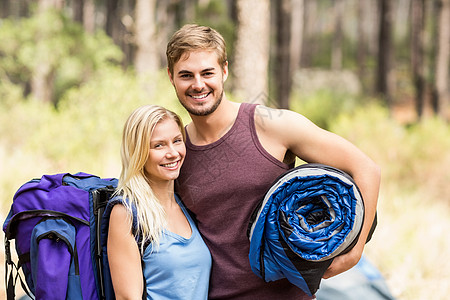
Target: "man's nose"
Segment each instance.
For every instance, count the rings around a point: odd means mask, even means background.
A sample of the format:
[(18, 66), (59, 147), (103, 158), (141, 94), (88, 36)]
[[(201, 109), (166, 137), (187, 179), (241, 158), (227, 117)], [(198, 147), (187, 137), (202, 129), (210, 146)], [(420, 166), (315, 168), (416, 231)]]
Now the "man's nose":
[(196, 91), (200, 91), (204, 89), (205, 84), (201, 76), (195, 76), (194, 79), (194, 81), (192, 85), (192, 89), (194, 89)]

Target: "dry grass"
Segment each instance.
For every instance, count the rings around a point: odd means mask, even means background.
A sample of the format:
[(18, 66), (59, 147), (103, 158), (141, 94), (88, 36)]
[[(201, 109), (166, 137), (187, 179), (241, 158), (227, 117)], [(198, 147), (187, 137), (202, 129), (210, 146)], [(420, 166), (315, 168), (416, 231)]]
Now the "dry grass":
[(450, 227), (450, 206), (443, 201), (432, 199), (425, 193), (421, 192), (409, 193), (405, 190), (402, 194), (396, 190), (392, 191), (389, 187), (384, 187), (382, 191), (378, 208), (379, 218), (379, 224), (371, 242), (367, 245), (366, 254), (380, 269), (385, 276), (393, 294), (401, 300), (430, 299), (437, 299), (442, 300), (447, 299), (450, 292), (450, 262), (448, 258), (450, 251), (450, 239), (448, 239), (448, 231)]
[(379, 223), (372, 240), (366, 247), (366, 253), (369, 258), (383, 273), (392, 292), (399, 300), (433, 299), (438, 300), (448, 299), (450, 292), (450, 241), (448, 232), (450, 228), (450, 126), (438, 120), (428, 119), (411, 127), (406, 127), (389, 118), (386, 111), (377, 107), (367, 107), (353, 115), (343, 117), (335, 124), (334, 131), (350, 139), (367, 153), (381, 166), (383, 175), (378, 208)]

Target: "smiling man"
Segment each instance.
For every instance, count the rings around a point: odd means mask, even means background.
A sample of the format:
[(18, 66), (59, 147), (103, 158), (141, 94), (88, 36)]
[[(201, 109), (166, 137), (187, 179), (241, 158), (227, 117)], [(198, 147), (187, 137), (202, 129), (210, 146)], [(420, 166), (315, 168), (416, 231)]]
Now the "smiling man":
[(380, 180), (380, 172), (378, 166), (360, 150), (344, 139), (315, 125), (302, 115), (286, 110), (277, 110), (258, 105), (228, 101), (224, 89), (224, 83), (228, 76), (228, 65), (224, 39), (218, 32), (209, 27), (194, 25), (185, 25), (173, 35), (167, 46), (168, 74), (180, 102), (189, 113), (192, 120), (186, 127), (186, 158), (175, 187), (186, 205), (196, 216), (199, 229), (212, 254), (213, 262), (210, 282), (209, 299), (312, 299), (286, 280), (267, 283), (252, 273), (248, 258), (250, 244), (246, 234), (249, 220), (254, 209), (277, 177), (293, 167), (296, 156), (307, 162), (330, 165), (346, 172), (352, 176), (359, 187), (365, 200), (365, 220), (359, 242), (350, 252), (335, 259), (324, 276), (330, 277), (349, 269), (357, 263), (360, 258), (375, 214)]

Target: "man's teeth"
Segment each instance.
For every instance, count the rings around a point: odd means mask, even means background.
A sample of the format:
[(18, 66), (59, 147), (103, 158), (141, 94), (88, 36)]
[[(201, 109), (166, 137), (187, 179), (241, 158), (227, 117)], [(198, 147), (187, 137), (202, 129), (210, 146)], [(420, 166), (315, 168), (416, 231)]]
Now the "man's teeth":
[(163, 167), (172, 168), (176, 166), (177, 164), (177, 162), (172, 162), (174, 163), (164, 164), (162, 165)]
[(192, 98), (197, 99), (202, 99), (207, 97), (208, 95), (208, 93), (200, 95), (192, 95)]

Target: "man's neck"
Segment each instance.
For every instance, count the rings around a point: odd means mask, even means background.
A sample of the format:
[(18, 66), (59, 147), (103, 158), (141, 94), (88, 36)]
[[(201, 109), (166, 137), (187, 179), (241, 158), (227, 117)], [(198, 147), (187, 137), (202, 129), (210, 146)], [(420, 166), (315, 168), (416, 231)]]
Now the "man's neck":
[(192, 122), (187, 127), (187, 129), (191, 142), (196, 145), (206, 145), (215, 142), (227, 133), (233, 125), (236, 119), (239, 109), (240, 104), (229, 101), (224, 97), (220, 105), (212, 114), (205, 116), (197, 116), (191, 115)]

